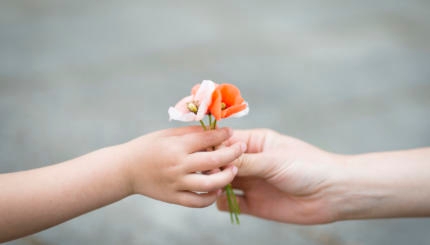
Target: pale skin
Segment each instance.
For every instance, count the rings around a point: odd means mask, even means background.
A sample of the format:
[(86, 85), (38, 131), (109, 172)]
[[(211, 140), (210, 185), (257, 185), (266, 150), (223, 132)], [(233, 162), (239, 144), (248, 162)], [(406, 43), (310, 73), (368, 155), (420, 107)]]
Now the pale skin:
[[(343, 155), (327, 152), (297, 139), (283, 135), (271, 130), (261, 129), (254, 130), (236, 131), (234, 135), (229, 141), (227, 145), (239, 142), (247, 142), (248, 151), (233, 163), (239, 168), (238, 175), (233, 182), (233, 187), (242, 190), (244, 194), (237, 197), (242, 213), (280, 222), (302, 224), (316, 224), (327, 223), (344, 220), (404, 217), (430, 217), (430, 148), (352, 155)], [(217, 203), (219, 209), (224, 211), (228, 209), (225, 197), (221, 197)]]
[[(228, 147), (209, 152), (204, 151), (214, 146), (219, 145), (232, 136), (232, 130), (227, 128), (204, 132), (200, 127), (183, 127), (185, 128), (169, 129), (149, 134), (120, 145), (105, 148), (65, 162), (37, 169), (20, 172), (0, 174), (0, 242), (11, 240), (43, 230), (90, 211), (112, 203), (134, 194), (140, 194), (162, 201), (190, 207), (206, 207), (215, 202), (223, 187), (231, 182), (237, 172), (237, 168), (230, 163), (236, 159), (245, 151), (246, 145), (239, 142)], [(212, 169), (223, 169), (210, 175), (198, 174)]]

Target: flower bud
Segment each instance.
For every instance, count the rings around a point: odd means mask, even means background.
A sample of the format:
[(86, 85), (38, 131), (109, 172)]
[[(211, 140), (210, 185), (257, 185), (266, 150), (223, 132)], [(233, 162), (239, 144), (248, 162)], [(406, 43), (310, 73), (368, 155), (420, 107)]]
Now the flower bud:
[(195, 113), (196, 115), (198, 111), (198, 107), (195, 103), (191, 102), (187, 104), (187, 107), (189, 111)]

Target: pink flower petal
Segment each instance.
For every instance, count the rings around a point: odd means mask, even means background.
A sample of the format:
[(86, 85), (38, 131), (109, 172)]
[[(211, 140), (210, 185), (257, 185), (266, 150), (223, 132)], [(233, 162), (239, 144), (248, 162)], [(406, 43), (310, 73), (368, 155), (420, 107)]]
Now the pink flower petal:
[(187, 122), (194, 121), (196, 116), (193, 112), (184, 113), (181, 111), (180, 111), (173, 107), (170, 107), (168, 111), (169, 115), (169, 120), (175, 120)]
[[(201, 83), (193, 87), (192, 94), (191, 96), (188, 96), (180, 100), (174, 107), (170, 107), (168, 111), (169, 115), (169, 120), (190, 121), (197, 121), (202, 120), (207, 113), (209, 105), (210, 105), (212, 98), (213, 91), (215, 90), (216, 84), (209, 80), (205, 80)], [(195, 103), (198, 107), (197, 113), (190, 112), (187, 104), (191, 102)]]
[(195, 115), (192, 111), (191, 113), (187, 107), (188, 103), (193, 101), (193, 96), (187, 96), (179, 101), (175, 106), (176, 107), (170, 107), (168, 111), (169, 115), (169, 121), (173, 120), (184, 121), (189, 122), (187, 121), (192, 121), (195, 119)]
[(193, 96), (187, 96), (180, 100), (174, 107), (176, 109), (181, 112), (185, 114), (190, 112), (188, 108), (188, 103), (192, 102), (194, 100)]
[(196, 121), (202, 120), (207, 113), (209, 105), (210, 105), (212, 99), (212, 95), (215, 89), (216, 85), (215, 83), (209, 80), (204, 80), (201, 84), (201, 85), (198, 89), (194, 97), (194, 101), (198, 101), (199, 105), (198, 111), (196, 117)]

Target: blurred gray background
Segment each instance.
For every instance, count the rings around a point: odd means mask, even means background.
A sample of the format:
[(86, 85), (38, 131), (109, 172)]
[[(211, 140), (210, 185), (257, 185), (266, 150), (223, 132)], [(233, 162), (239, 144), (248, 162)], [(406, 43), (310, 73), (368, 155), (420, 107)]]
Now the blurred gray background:
[[(395, 1), (211, 1), (104, 1), (2, 0), (0, 8), (0, 173), (35, 168), (67, 160), (99, 148), (120, 143), (149, 132), (169, 127), (185, 126), (177, 122), (168, 122), (167, 108), (188, 93), (192, 86), (204, 79), (237, 84), (251, 108), (250, 116), (240, 119), (224, 120), (221, 125), (237, 128), (267, 127), (309, 142), (327, 150), (347, 154), (430, 146), (430, 2), (425, 0)], [(230, 226), (228, 214), (218, 212), (214, 206), (203, 209), (192, 209), (160, 202), (141, 196), (133, 196), (40, 233), (8, 243), (16, 245), (35, 244), (312, 244), (430, 244), (430, 219), (400, 219), (340, 222), (328, 225), (304, 226), (277, 223), (246, 216), (241, 216), (242, 226)]]

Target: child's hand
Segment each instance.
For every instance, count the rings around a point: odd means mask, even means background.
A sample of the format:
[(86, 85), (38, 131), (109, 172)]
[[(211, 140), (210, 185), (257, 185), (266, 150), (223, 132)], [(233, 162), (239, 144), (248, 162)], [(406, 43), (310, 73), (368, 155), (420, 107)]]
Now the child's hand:
[[(220, 189), (232, 181), (237, 172), (237, 168), (230, 163), (236, 159), (246, 150), (246, 145), (240, 142), (214, 151), (206, 151), (214, 146), (218, 146), (231, 137), (233, 131), (227, 128), (205, 131), (198, 126), (163, 130), (136, 139), (122, 145), (127, 161), (127, 173), (130, 180), (131, 192), (135, 194), (142, 194), (163, 201), (191, 207), (204, 207), (213, 203), (216, 199)], [(219, 168), (223, 170), (209, 175), (205, 175), (200, 173)]]
[[(0, 243), (37, 232), (85, 213), (120, 200), (131, 194), (142, 194), (159, 200), (191, 207), (201, 207), (208, 206), (216, 200), (218, 190), (232, 181), (238, 169), (230, 164), (245, 151), (246, 146), (239, 142), (227, 147), (211, 152), (205, 150), (219, 145), (231, 137), (232, 131), (228, 128), (204, 132), (200, 127), (186, 127), (161, 131), (146, 135), (121, 145), (104, 148), (64, 162), (36, 169), (12, 173), (0, 174)], [(195, 173), (208, 171), (213, 174), (207, 175)]]

